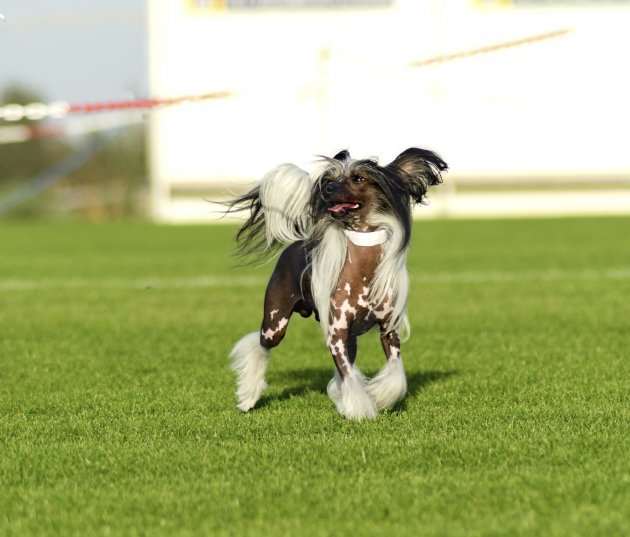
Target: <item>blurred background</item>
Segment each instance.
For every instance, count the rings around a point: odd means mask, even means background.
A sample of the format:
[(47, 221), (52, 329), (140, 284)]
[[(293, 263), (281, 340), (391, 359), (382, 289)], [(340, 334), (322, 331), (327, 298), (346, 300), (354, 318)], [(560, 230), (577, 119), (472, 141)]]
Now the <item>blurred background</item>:
[(329, 155), (345, 147), (356, 157), (377, 156), (385, 164), (410, 145), (437, 150), (451, 167), (445, 183), (417, 213), (425, 217), (487, 217), (630, 214), (630, 68), (630, 0), (151, 0), (58, 0), (54, 2), (12, 0), (0, 2), (0, 157), (0, 218), (31, 219), (77, 217), (95, 220), (137, 218), (174, 222), (205, 221), (217, 218), (211, 200), (242, 189), (278, 163), (290, 161), (309, 169), (320, 154)]

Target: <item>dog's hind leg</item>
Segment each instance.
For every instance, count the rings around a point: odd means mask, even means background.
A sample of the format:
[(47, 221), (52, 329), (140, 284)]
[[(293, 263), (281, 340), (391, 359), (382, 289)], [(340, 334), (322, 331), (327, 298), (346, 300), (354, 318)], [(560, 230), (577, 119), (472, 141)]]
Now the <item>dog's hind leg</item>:
[(385, 333), (381, 331), (381, 343), (387, 359), (387, 363), (376, 376), (372, 378), (368, 385), (368, 392), (379, 410), (390, 408), (403, 398), (407, 391), (407, 381), (401, 357), (399, 335), (395, 330)]
[(262, 392), (267, 387), (265, 376), (271, 349), (277, 346), (284, 337), (292, 310), (274, 308), (270, 309), (266, 304), (265, 313), (260, 332), (251, 333), (242, 338), (234, 347), (230, 355), (232, 359), (232, 368), (237, 374), (237, 406), (241, 411), (246, 412), (255, 406)]
[(264, 313), (261, 330), (247, 335), (237, 342), (230, 355), (232, 359), (232, 368), (237, 374), (237, 406), (241, 411), (246, 412), (254, 407), (266, 387), (265, 376), (270, 350), (278, 345), (285, 335), (290, 317), (294, 310), (298, 310), (302, 315), (309, 315), (308, 307), (304, 304), (299, 287), (299, 281), (296, 281), (291, 268), (296, 266), (295, 257), (295, 248), (289, 247), (281, 256), (268, 285), (265, 296)]

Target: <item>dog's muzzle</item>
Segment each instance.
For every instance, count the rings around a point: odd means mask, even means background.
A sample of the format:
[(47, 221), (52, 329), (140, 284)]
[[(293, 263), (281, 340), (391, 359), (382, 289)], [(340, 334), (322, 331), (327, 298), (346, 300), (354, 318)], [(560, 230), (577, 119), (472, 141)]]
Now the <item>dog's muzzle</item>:
[(322, 193), (324, 201), (328, 204), (327, 210), (334, 218), (341, 218), (345, 216), (349, 213), (360, 208), (361, 204), (354, 202), (344, 200), (343, 192), (344, 188), (342, 184), (334, 182), (330, 182), (322, 187)]

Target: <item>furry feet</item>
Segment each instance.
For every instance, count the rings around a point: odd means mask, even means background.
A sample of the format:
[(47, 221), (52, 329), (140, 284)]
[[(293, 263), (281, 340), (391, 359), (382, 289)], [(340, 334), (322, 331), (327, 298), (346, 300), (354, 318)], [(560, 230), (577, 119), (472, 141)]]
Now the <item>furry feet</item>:
[(376, 417), (378, 411), (391, 408), (404, 397), (407, 391), (407, 383), (402, 360), (398, 359), (390, 359), (380, 372), (368, 382), (358, 369), (354, 366), (352, 375), (342, 380), (337, 371), (327, 386), (328, 397), (334, 402), (339, 413), (343, 416), (350, 419), (371, 419)]
[(399, 358), (391, 358), (376, 376), (371, 379), (367, 389), (370, 396), (379, 410), (388, 409), (392, 407), (405, 396), (407, 389), (407, 382), (402, 360)]
[(359, 370), (353, 366), (351, 373), (342, 380), (336, 372), (327, 389), (329, 397), (333, 400), (339, 413), (346, 418), (360, 420), (365, 418), (370, 419), (375, 418), (378, 410), (366, 390), (367, 386), (367, 380)]
[[(389, 360), (380, 372), (369, 382), (356, 366), (352, 368), (352, 373), (343, 380), (336, 371), (327, 388), (327, 392), (340, 414), (346, 418), (358, 420), (375, 418), (378, 411), (390, 408), (403, 398), (407, 390), (407, 384), (403, 364), (399, 358)], [(237, 342), (230, 354), (232, 361), (232, 369), (237, 373), (237, 408), (245, 413), (253, 408), (266, 387), (265, 376), (270, 351), (260, 345), (260, 334), (255, 332), (247, 335)]]
[(232, 361), (232, 368), (237, 374), (237, 406), (241, 411), (246, 412), (252, 408), (258, 400), (262, 392), (267, 386), (265, 379), (265, 374), (268, 362), (269, 351), (260, 345), (260, 335), (257, 331), (247, 335), (237, 342), (230, 354)]

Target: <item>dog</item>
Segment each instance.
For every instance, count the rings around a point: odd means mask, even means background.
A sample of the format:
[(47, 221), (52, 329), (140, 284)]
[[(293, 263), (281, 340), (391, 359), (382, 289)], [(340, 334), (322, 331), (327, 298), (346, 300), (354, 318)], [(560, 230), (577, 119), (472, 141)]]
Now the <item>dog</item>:
[[(401, 356), (401, 342), (409, 333), (406, 308), (409, 286), (406, 259), (411, 237), (413, 205), (424, 201), (428, 188), (442, 182), (441, 173), (449, 167), (436, 153), (425, 149), (409, 148), (384, 167), (375, 159), (354, 160), (346, 149), (331, 158), (323, 157), (312, 175), (292, 164), (283, 164), (272, 170), (250, 191), (227, 202), (226, 214), (247, 211), (249, 216), (236, 235), (240, 256), (261, 258), (281, 251), (266, 289), (261, 330), (244, 336), (229, 353), (237, 376), (237, 407), (245, 413), (253, 408), (266, 387), (265, 377), (270, 351), (282, 341), (292, 314), (297, 311), (303, 318), (315, 314), (337, 369), (326, 390), (342, 417), (358, 420), (374, 418), (379, 411), (392, 407), (406, 395), (407, 383)], [(386, 360), (385, 366), (369, 381), (355, 365), (358, 337), (376, 326), (380, 329), (380, 339)]]

